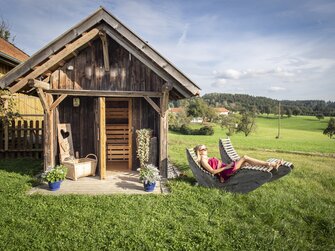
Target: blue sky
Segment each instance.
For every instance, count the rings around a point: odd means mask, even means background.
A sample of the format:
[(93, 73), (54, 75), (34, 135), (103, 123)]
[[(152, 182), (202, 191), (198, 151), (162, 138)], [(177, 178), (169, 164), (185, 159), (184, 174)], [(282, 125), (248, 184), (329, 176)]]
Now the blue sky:
[(126, 0), (103, 0), (99, 1), (85, 0), (0, 0), (0, 16), (10, 24), (12, 34), (16, 36), (14, 42), (20, 48), (31, 55), (98, 9), (100, 5), (104, 7), (159, 52), (198, 85), (202, 90), (201, 95), (212, 92), (239, 93), (273, 98), (281, 100), (286, 99), (293, 100), (318, 99), (335, 101), (335, 1), (329, 0), (249, 0), (206, 0), (202, 1), (174, 0), (165, 1), (145, 0), (138, 1)]

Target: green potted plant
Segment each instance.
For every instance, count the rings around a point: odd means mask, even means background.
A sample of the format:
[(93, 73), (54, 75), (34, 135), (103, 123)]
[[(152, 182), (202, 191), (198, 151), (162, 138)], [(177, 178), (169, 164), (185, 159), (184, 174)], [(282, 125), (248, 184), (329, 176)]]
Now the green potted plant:
[(65, 166), (61, 165), (58, 165), (53, 168), (43, 173), (42, 176), (43, 179), (48, 182), (49, 188), (51, 191), (55, 191), (59, 189), (60, 188), (60, 184), (66, 177), (67, 172), (67, 168)]
[(141, 168), (140, 169), (140, 180), (143, 182), (145, 191), (150, 192), (154, 190), (156, 185), (156, 181), (158, 181), (162, 178), (161, 177), (159, 174), (159, 170), (154, 165), (150, 164), (146, 165), (145, 165)]

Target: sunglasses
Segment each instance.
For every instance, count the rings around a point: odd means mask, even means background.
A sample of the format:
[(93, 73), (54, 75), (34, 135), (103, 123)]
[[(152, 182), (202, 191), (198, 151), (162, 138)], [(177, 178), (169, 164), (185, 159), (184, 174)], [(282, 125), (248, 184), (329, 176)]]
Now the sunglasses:
[(199, 151), (207, 151), (207, 148), (202, 148), (204, 149), (200, 149)]

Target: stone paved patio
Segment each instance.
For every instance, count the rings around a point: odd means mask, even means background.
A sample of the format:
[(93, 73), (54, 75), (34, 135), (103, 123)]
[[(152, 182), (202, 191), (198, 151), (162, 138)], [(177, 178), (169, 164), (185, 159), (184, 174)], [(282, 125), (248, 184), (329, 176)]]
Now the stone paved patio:
[(120, 194), (161, 194), (168, 193), (164, 180), (157, 182), (155, 190), (152, 192), (145, 192), (143, 188), (143, 184), (139, 181), (139, 177), (138, 172), (130, 172), (108, 172), (108, 177), (106, 180), (102, 180), (98, 177), (85, 177), (81, 178), (76, 181), (66, 180), (62, 182), (61, 187), (58, 191), (50, 191), (47, 184), (43, 184), (39, 186), (33, 188), (27, 193), (31, 195), (36, 194), (53, 195), (74, 194), (97, 195)]

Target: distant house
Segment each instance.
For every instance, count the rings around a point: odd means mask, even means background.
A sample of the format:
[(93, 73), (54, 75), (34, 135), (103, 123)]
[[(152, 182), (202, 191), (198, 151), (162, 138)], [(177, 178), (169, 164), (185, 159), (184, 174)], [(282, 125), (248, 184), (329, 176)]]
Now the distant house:
[(223, 107), (217, 107), (219, 108), (214, 108), (215, 112), (219, 115), (228, 115), (230, 111)]
[[(218, 116), (219, 115), (228, 115), (230, 111), (223, 107), (218, 107), (220, 108), (214, 108), (214, 109)], [(174, 108), (170, 108), (170, 112), (173, 113), (177, 114), (183, 112), (184, 108), (180, 107), (176, 107)], [(203, 122), (203, 118), (199, 117), (194, 117), (196, 118), (192, 118), (191, 123), (201, 123)]]
[(181, 107), (176, 107), (174, 108), (170, 108), (169, 112), (170, 110), (170, 113), (175, 113), (176, 114), (181, 113), (185, 110)]
[[(5, 75), (15, 67), (28, 59), (29, 59), (29, 55), (24, 52), (11, 43), (0, 37), (0, 78)], [(28, 119), (32, 118), (35, 119), (35, 117), (39, 115), (42, 119), (43, 113), (43, 109), (41, 103), (37, 97), (29, 96), (22, 94), (17, 93), (13, 95), (13, 96), (16, 101), (16, 109), (21, 115), (24, 119)]]
[(0, 37), (0, 78), (16, 66), (22, 62), (23, 62), (29, 58), (29, 56), (21, 50), (15, 46), (4, 39)]
[[(169, 111), (171, 113), (178, 114), (183, 112), (184, 110), (184, 108), (182, 107), (176, 107), (174, 108), (170, 108)], [(191, 118), (193, 119), (189, 122), (194, 123), (202, 123), (203, 121), (204, 120), (200, 117), (195, 117), (197, 118)]]

